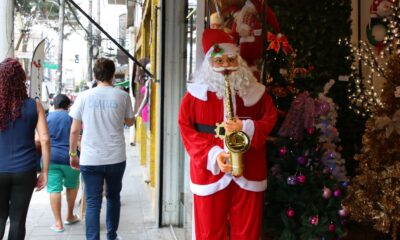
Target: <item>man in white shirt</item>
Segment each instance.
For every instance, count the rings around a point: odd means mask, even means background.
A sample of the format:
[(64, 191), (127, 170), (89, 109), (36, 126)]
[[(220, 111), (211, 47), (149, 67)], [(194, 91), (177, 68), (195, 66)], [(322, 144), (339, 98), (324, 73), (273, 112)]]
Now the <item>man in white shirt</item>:
[[(101, 58), (96, 61), (93, 71), (98, 84), (95, 88), (82, 92), (77, 98), (69, 113), (73, 120), (70, 137), (70, 162), (72, 167), (81, 171), (85, 185), (86, 211), (86, 239), (91, 240), (100, 240), (100, 214), (102, 199), (103, 183), (106, 182), (107, 213), (106, 215), (107, 239), (112, 240), (118, 239), (117, 232), (120, 215), (120, 192), (122, 188), (122, 178), (125, 170), (126, 162), (126, 157), (124, 133), (124, 124), (130, 126), (134, 125), (134, 117), (131, 101), (129, 95), (125, 92), (112, 86), (115, 70), (115, 65), (112, 60)], [(81, 153), (79, 158), (77, 155), (77, 144), (81, 129), (83, 125), (83, 133), (81, 143)]]

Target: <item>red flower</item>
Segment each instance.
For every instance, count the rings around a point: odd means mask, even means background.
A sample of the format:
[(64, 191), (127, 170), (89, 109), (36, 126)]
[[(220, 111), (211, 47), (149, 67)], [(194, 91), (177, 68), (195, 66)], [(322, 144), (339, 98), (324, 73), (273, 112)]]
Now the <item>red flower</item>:
[(213, 52), (217, 54), (218, 53), (221, 51), (221, 47), (220, 49), (219, 45), (215, 44), (214, 47), (214, 48)]

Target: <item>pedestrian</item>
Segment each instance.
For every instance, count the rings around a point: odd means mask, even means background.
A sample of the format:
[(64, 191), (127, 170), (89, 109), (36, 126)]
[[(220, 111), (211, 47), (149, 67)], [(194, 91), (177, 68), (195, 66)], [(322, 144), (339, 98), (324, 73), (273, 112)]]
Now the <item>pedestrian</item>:
[[(102, 202), (103, 185), (105, 181), (106, 187), (107, 211), (106, 215), (107, 237), (108, 240), (120, 239), (117, 233), (120, 215), (120, 192), (122, 188), (122, 180), (126, 165), (126, 154), (124, 134), (124, 124), (131, 126), (134, 124), (134, 118), (131, 101), (129, 95), (125, 92), (119, 89), (114, 88), (112, 84), (115, 72), (115, 66), (113, 61), (103, 58), (97, 60), (93, 69), (94, 76), (98, 83), (97, 87), (83, 92), (79, 95), (73, 105), (69, 114), (73, 119), (70, 137), (70, 163), (73, 168), (80, 169), (83, 178), (86, 203), (86, 239), (91, 240), (96, 240), (100, 239), (100, 213)], [(83, 133), (81, 143), (81, 154), (79, 158), (77, 155), (77, 144), (81, 129), (82, 122), (85, 127)]]
[[(0, 178), (0, 239), (4, 237), (6, 224), (8, 217), (10, 220), (10, 225), (8, 237), (9, 240), (23, 240), (25, 236), (26, 228), (25, 229), (26, 218), (32, 194), (35, 187), (37, 192), (45, 187), (47, 183), (47, 178), (50, 156), (50, 142), (45, 113), (44, 109), (41, 103), (28, 97), (26, 85), (26, 75), (21, 65), (17, 60), (10, 58), (6, 58), (0, 65)], [(35, 147), (35, 129), (37, 130), (40, 142), (42, 157), (42, 165), (40, 174), (37, 177), (37, 155)]]
[[(257, 82), (251, 71), (239, 54), (239, 49), (234, 43), (231, 37), (221, 29), (208, 29), (203, 32), (203, 46), (205, 58), (201, 67), (198, 72), (194, 74), (193, 82), (187, 84), (187, 92), (182, 101), (178, 119), (183, 142), (190, 158), (190, 185), (194, 200), (194, 234), (193, 239), (202, 240), (260, 240), (263, 200), (263, 191), (267, 188), (266, 140), (277, 119), (277, 111), (270, 96), (266, 92), (265, 86)], [(243, 149), (242, 165), (238, 164), (238, 169), (233, 165), (233, 161), (230, 157), (235, 151), (228, 152), (227, 146), (235, 147), (244, 146), (249, 150)], [(233, 133), (243, 138), (235, 138), (230, 143), (215, 137), (216, 131), (226, 137)], [(224, 130), (227, 134), (215, 127), (217, 123), (224, 123)], [(231, 85), (227, 91), (225, 79)], [(244, 172), (236, 171), (241, 168)], [(230, 231), (228, 235), (228, 223)]]
[[(50, 204), (56, 222), (51, 227), (52, 230), (56, 232), (64, 232), (64, 225), (70, 225), (80, 221), (79, 217), (73, 213), (76, 199), (79, 187), (79, 171), (71, 168), (69, 158), (69, 140), (72, 118), (67, 114), (71, 103), (70, 99), (65, 94), (58, 94), (54, 99), (54, 106), (55, 110), (51, 112), (47, 115), (47, 121), (50, 135), (51, 147), (51, 163), (49, 168), (48, 177), (47, 190), (50, 195)], [(61, 194), (64, 185), (66, 189), (67, 211), (66, 221), (62, 222), (61, 207), (62, 203)]]

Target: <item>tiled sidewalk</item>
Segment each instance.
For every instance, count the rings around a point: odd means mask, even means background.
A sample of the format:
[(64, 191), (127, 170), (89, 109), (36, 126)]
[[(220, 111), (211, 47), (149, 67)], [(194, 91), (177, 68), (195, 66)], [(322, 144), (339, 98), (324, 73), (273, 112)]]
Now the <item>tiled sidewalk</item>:
[[(150, 187), (147, 186), (142, 177), (142, 171), (137, 156), (136, 147), (132, 147), (127, 144), (127, 153), (128, 159), (123, 181), (123, 188), (121, 194), (121, 216), (118, 234), (125, 240), (175, 240), (169, 228), (157, 228), (150, 198), (151, 192)], [(26, 240), (81, 240), (85, 239), (85, 226), (82, 222), (69, 226), (65, 226), (66, 231), (62, 233), (55, 233), (50, 228), (54, 221), (49, 202), (49, 196), (45, 189), (40, 192), (35, 192), (32, 199), (27, 219), (27, 224)], [(101, 239), (106, 239), (105, 212), (105, 206), (106, 202), (104, 197), (103, 202), (103, 208), (101, 214)], [(65, 195), (63, 192), (63, 208), (62, 212), (64, 217), (66, 208)], [(7, 239), (8, 228), (4, 238)], [(78, 203), (75, 212), (79, 211)], [(80, 197), (79, 194), (77, 201)]]

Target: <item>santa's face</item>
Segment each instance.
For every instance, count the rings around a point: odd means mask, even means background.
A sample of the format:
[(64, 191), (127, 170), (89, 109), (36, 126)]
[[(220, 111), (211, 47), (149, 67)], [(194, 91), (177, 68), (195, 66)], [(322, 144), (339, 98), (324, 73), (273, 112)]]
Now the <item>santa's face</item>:
[(210, 27), (210, 29), (222, 29), (222, 24), (218, 22), (211, 22)]
[(212, 15), (211, 13), (210, 20), (210, 29), (222, 29), (223, 26), (222, 25), (223, 22), (217, 13), (213, 13)]
[(222, 73), (227, 70), (231, 72), (237, 71), (239, 67), (238, 55), (228, 55), (224, 54), (224, 55), (212, 57), (211, 60), (211, 65), (214, 71), (221, 73)]
[(376, 12), (378, 16), (382, 18), (382, 17), (386, 17), (392, 14), (392, 8), (390, 7), (394, 4), (392, 2), (385, 0), (383, 0), (377, 7), (377, 12)]

